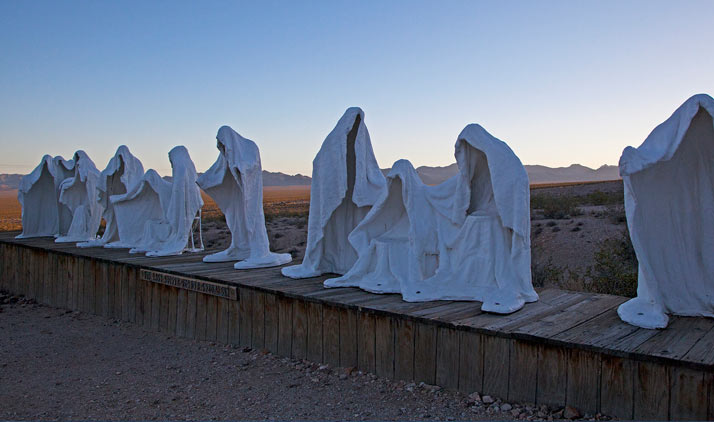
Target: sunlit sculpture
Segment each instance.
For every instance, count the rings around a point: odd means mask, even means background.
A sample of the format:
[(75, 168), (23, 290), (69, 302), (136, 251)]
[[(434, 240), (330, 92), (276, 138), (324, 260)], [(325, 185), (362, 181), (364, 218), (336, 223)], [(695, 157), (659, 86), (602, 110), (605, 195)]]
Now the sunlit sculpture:
[(678, 315), (714, 317), (714, 176), (714, 98), (701, 93), (692, 97), (676, 110), (672, 116), (655, 128), (638, 148), (627, 147), (623, 152), (619, 165), (624, 184), (626, 216), (631, 239), (639, 262), (637, 296), (618, 307), (618, 313), (623, 321), (644, 328), (663, 328), (667, 326), (669, 313)]
[(122, 195), (133, 189), (141, 180), (144, 173), (143, 167), (139, 159), (133, 156), (127, 147), (122, 145), (117, 150), (114, 156), (109, 162), (107, 166), (101, 173), (97, 190), (97, 200), (103, 208), (103, 217), (105, 221), (105, 229), (101, 238), (80, 243), (76, 246), (82, 247), (105, 246), (111, 247), (113, 243), (121, 246), (117, 222), (110, 197), (116, 195)]
[(226, 250), (203, 257), (203, 262), (217, 262), (240, 261), (235, 264), (235, 269), (244, 269), (277, 266), (291, 261), (291, 254), (270, 253), (263, 208), (263, 193), (262, 170), (259, 149), (255, 143), (241, 136), (228, 126), (222, 126), (216, 135), (219, 154), (217, 160), (198, 180), (198, 184), (217, 204), (225, 216), (227, 225), (232, 237), (230, 246)]
[(455, 155), (459, 170), (457, 175), (437, 186), (428, 186), (422, 183), (412, 165), (406, 160), (397, 160), (387, 177), (387, 190), (365, 218), (348, 237), (360, 257), (345, 276), (324, 281), (326, 287), (355, 286), (374, 293), (401, 293), (405, 301), (458, 300), (482, 301), (483, 311), (507, 314), (518, 310), (527, 302), (537, 301), (538, 297), (532, 286), (530, 270), (530, 222), (528, 177), (521, 162), (506, 144), (492, 136), (479, 125), (471, 124), (462, 131), (456, 142)]
[[(60, 227), (60, 235), (55, 242), (81, 242), (96, 239), (101, 220), (103, 209), (102, 205), (97, 201), (97, 187), (99, 182), (100, 174), (93, 162), (84, 151), (80, 150), (73, 155), (73, 175), (62, 182), (59, 189), (59, 202), (71, 211), (71, 223), (65, 234)], [(67, 168), (61, 159), (60, 166)]]
[(282, 268), (282, 275), (293, 278), (304, 278), (317, 276), (324, 273), (345, 274), (353, 265), (357, 259), (357, 252), (348, 240), (348, 235), (366, 215), (385, 189), (385, 179), (379, 168), (373, 152), (368, 131), (364, 121), (364, 114), (361, 109), (354, 107), (347, 110), (324, 141), (313, 163), (307, 245), (303, 262), (299, 265)]
[(16, 238), (25, 238), (49, 236), (57, 236), (59, 232), (59, 214), (58, 191), (55, 181), (55, 163), (50, 155), (45, 155), (38, 166), (29, 174), (22, 178), (18, 191), (18, 199), (22, 208), (22, 233)]
[(194, 165), (185, 147), (177, 146), (168, 153), (172, 168), (172, 181), (168, 182), (161, 179), (155, 171), (149, 170), (134, 190), (118, 197), (112, 198), (118, 225), (120, 242), (130, 244), (132, 253), (144, 253), (148, 256), (164, 256), (181, 254), (186, 250), (201, 208), (203, 204), (199, 188), (196, 183), (197, 175)]

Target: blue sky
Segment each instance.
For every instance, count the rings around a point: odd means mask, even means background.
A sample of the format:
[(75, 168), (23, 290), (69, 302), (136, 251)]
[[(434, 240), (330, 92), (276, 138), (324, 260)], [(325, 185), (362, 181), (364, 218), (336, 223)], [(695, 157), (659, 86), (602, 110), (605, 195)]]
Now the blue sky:
[(460, 1), (190, 2), (168, 1), (0, 1), (0, 172), (29, 172), (44, 154), (71, 156), (75, 149), (86, 149), (101, 171), (119, 144), (127, 144), (146, 166), (170, 174), (167, 152), (175, 145), (187, 146), (200, 172), (216, 160), (215, 133), (225, 123), (259, 144), (264, 170), (310, 174), (313, 156), (347, 106), (362, 106), (379, 164), (385, 168), (401, 157), (416, 165), (447, 165), (453, 162), (453, 143), (465, 124), (478, 123), (511, 146), (524, 163), (557, 166), (579, 163), (593, 167), (616, 163), (624, 146), (640, 144), (651, 130), (693, 93), (714, 93), (713, 1), (508, 1), (500, 2)]

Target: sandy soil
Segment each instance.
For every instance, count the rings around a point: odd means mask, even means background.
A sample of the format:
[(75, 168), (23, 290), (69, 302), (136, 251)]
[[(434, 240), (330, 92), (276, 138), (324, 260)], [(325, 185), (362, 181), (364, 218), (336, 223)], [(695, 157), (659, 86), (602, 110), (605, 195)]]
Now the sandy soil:
[(563, 416), (563, 410), (503, 403), (499, 400), (476, 394), (466, 395), (427, 385), (392, 381), (361, 373), (351, 368), (337, 368), (277, 357), (269, 353), (171, 337), (133, 325), (86, 314), (42, 306), (0, 294), (0, 419), (66, 420), (107, 419), (137, 420), (152, 419), (253, 419), (307, 420), (324, 419), (355, 420), (428, 420), (501, 419), (549, 420)]

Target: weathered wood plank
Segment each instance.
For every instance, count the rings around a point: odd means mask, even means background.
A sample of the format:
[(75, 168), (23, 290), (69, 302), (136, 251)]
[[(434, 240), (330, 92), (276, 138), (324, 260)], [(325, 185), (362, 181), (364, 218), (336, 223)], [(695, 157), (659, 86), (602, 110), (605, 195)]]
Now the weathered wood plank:
[(293, 302), (291, 299), (283, 297), (277, 297), (278, 313), (278, 354), (282, 356), (292, 356), (291, 346), (292, 342), (293, 308)]
[(239, 317), (240, 327), (239, 331), (240, 335), (240, 345), (246, 347), (251, 347), (252, 327), (253, 314), (252, 310), (253, 304), (252, 290), (245, 288), (239, 288), (239, 295), (240, 319)]
[(252, 330), (251, 339), (251, 347), (258, 350), (264, 349), (265, 345), (265, 293), (257, 291), (253, 291), (251, 294), (252, 300), (252, 321), (251, 326)]
[(566, 348), (559, 347), (542, 346), (539, 353), (536, 403), (557, 407), (563, 407), (566, 403), (567, 379), (567, 364), (568, 352)]
[[(114, 318), (121, 321), (123, 312), (122, 307), (122, 285), (121, 287), (122, 269), (123, 265), (116, 264), (112, 264), (111, 270), (112, 274), (112, 282), (114, 286)], [(153, 293), (153, 285), (144, 287), (149, 289), (147, 308), (148, 310), (145, 316), (145, 320), (144, 324), (147, 328), (151, 328), (151, 309), (152, 303), (151, 301)]]
[(96, 287), (95, 294), (96, 294), (95, 301), (97, 314), (106, 318), (110, 317), (109, 312), (109, 293), (107, 271), (108, 264), (103, 262), (98, 262), (95, 268)]
[(211, 295), (206, 295), (206, 340), (208, 341), (215, 342), (217, 338), (218, 310), (218, 304), (219, 297)]
[[(188, 291), (184, 289), (178, 289), (177, 293), (176, 308), (176, 324), (175, 332), (177, 337), (187, 337), (186, 333), (187, 329), (187, 318), (188, 296)], [(138, 282), (143, 284), (143, 281)]]
[(361, 312), (357, 315), (358, 325), (357, 336), (358, 345), (357, 343), (358, 351), (357, 349), (358, 364), (357, 368), (364, 372), (374, 373), (376, 364), (375, 347), (375, 315)]
[(292, 357), (296, 359), (307, 359), (307, 346), (308, 324), (308, 313), (307, 302), (300, 300), (296, 300), (293, 304), (292, 344)]
[(178, 289), (170, 286), (165, 286), (168, 287), (167, 292), (168, 307), (167, 314), (167, 332), (171, 335), (176, 335), (177, 329), (177, 313)]
[(168, 328), (169, 310), (169, 306), (170, 286), (163, 285), (159, 285), (160, 297), (160, 320), (159, 329), (161, 332), (168, 333)]
[(196, 315), (195, 319), (196, 323), (195, 328), (195, 340), (207, 340), (207, 303), (208, 295), (201, 293), (196, 293)]
[(323, 362), (323, 324), (322, 305), (312, 302), (307, 302), (308, 322), (307, 359), (314, 362)]
[(340, 366), (345, 367), (351, 367), (356, 368), (358, 365), (358, 314), (354, 311), (346, 309), (339, 309), (340, 327)]
[(459, 377), (459, 365), (460, 361), (459, 357), (460, 343), (460, 339), (459, 332), (453, 328), (439, 327), (437, 331), (436, 375), (435, 383), (445, 388), (452, 389), (458, 389)]
[(139, 274), (135, 267), (131, 267), (125, 266), (125, 272), (121, 273), (127, 278), (126, 289), (127, 298), (126, 303), (126, 321), (132, 322), (136, 322), (136, 291)]
[(601, 364), (600, 360), (601, 354), (572, 349), (568, 353), (567, 378), (567, 404), (588, 413), (593, 414), (598, 412), (599, 402), (600, 382), (601, 378), (600, 371)]
[(532, 343), (515, 340), (510, 343), (509, 376), (508, 400), (519, 402), (532, 403), (536, 403), (536, 398), (538, 370), (539, 346)]
[(634, 391), (634, 420), (664, 420), (668, 419), (669, 413), (669, 408), (670, 374), (667, 366), (655, 363), (645, 362), (638, 362), (636, 369)]
[(430, 324), (416, 323), (415, 326), (414, 357), (414, 377), (415, 381), (420, 381), (429, 384), (435, 384), (436, 370), (436, 359), (437, 345), (436, 326)]
[(216, 297), (216, 341), (221, 344), (228, 344), (229, 332), (229, 308), (228, 299)]
[(459, 341), (459, 382), (458, 389), (467, 394), (474, 392), (483, 392), (483, 387), (484, 361), (483, 356), (482, 335), (477, 333), (465, 331), (459, 331), (460, 340)]
[(708, 402), (708, 388), (705, 378), (704, 372), (680, 367), (671, 367), (671, 380), (670, 405), (669, 418), (673, 420), (704, 420), (707, 418)]
[(323, 358), (325, 363), (335, 367), (340, 366), (340, 337), (339, 314), (339, 310), (335, 307), (327, 305), (323, 305)]
[(235, 347), (240, 345), (240, 307), (238, 299), (237, 301), (229, 301), (229, 325), (228, 342)]
[(636, 364), (634, 361), (617, 357), (602, 355), (601, 386), (601, 412), (607, 415), (629, 420), (633, 418), (634, 402), (634, 380)]
[[(394, 378), (395, 342), (395, 323), (393, 318), (379, 315), (375, 317), (375, 371), (378, 376), (389, 378)], [(327, 331), (327, 326), (324, 327)]]
[(509, 370), (510, 352), (509, 340), (504, 338), (491, 336), (482, 336), (482, 342), (484, 353), (484, 370), (483, 393), (502, 398), (508, 397)]
[(414, 379), (414, 366), (415, 334), (414, 321), (402, 319), (397, 319), (395, 326), (395, 378), (399, 380), (410, 380)]
[(672, 318), (666, 330), (658, 330), (657, 334), (646, 341), (636, 348), (636, 352), (651, 356), (657, 356), (675, 359), (680, 359), (688, 353), (699, 340), (703, 338), (714, 326), (714, 320), (709, 318), (673, 317)]
[[(156, 331), (160, 331), (160, 323), (162, 294), (161, 292), (162, 286), (156, 283), (152, 283), (152, 291), (151, 314), (151, 326), (152, 330)], [(123, 308), (124, 304), (122, 301), (122, 316), (124, 313)]]
[(95, 285), (94, 268), (97, 263), (93, 260), (86, 259), (84, 263), (84, 270), (83, 272), (84, 276), (83, 283), (84, 287), (83, 304), (84, 304), (83, 311), (88, 313), (95, 314)]
[(276, 296), (272, 294), (266, 294), (264, 308), (265, 319), (264, 323), (265, 327), (265, 348), (272, 353), (278, 353), (278, 341), (279, 319), (279, 310)]
[(197, 309), (198, 293), (193, 291), (187, 291), (186, 323), (185, 338), (196, 338), (197, 313)]

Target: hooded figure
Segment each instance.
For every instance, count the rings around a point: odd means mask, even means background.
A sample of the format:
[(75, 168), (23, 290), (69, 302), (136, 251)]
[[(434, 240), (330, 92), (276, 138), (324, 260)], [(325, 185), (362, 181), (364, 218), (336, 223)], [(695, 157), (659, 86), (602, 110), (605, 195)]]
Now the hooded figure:
[(639, 148), (626, 147), (618, 165), (624, 182), (625, 206), (628, 226), (632, 243), (638, 259), (638, 281), (637, 296), (618, 307), (618, 313), (623, 321), (645, 328), (665, 328), (668, 322), (668, 313), (686, 316), (703, 316), (714, 317), (714, 219), (711, 214), (714, 207), (714, 99), (704, 93), (692, 97), (676, 110), (670, 118), (655, 128)]
[(121, 145), (117, 150), (114, 156), (109, 162), (106, 168), (101, 173), (97, 190), (98, 196), (97, 200), (104, 209), (103, 216), (106, 224), (104, 232), (101, 238), (77, 244), (77, 246), (82, 247), (104, 246), (113, 243), (119, 243), (120, 238), (113, 206), (110, 200), (111, 196), (124, 194), (133, 189), (140, 181), (144, 172), (143, 167), (140, 161), (130, 153), (128, 147)]
[[(60, 227), (60, 235), (55, 242), (81, 242), (95, 239), (101, 222), (103, 207), (97, 200), (97, 187), (99, 183), (100, 173), (93, 162), (84, 151), (80, 150), (73, 155), (73, 176), (64, 180), (60, 186), (59, 202), (67, 207), (71, 213), (71, 222), (66, 234), (62, 233), (62, 227)], [(60, 160), (60, 165), (66, 168), (64, 160)]]
[(313, 162), (307, 244), (304, 259), (300, 265), (283, 268), (282, 275), (293, 278), (304, 278), (317, 276), (324, 273), (345, 274), (353, 265), (357, 258), (357, 253), (348, 240), (348, 235), (367, 214), (385, 188), (386, 182), (374, 156), (368, 131), (364, 121), (364, 113), (360, 108), (352, 107), (347, 110), (325, 140)]
[(254, 142), (242, 137), (230, 127), (222, 125), (217, 135), (218, 158), (208, 171), (198, 178), (198, 184), (207, 194), (213, 198), (225, 216), (227, 224), (232, 236), (231, 243), (228, 249), (204, 257), (203, 262), (215, 262), (242, 261), (235, 264), (235, 269), (244, 269), (277, 266), (291, 261), (291, 254), (278, 254), (270, 252), (263, 210), (263, 194), (262, 171), (259, 149)]
[(38, 166), (29, 174), (22, 177), (18, 191), (18, 199), (22, 207), (22, 233), (16, 238), (25, 238), (51, 236), (57, 236), (59, 232), (59, 213), (58, 192), (55, 182), (55, 164), (51, 155), (45, 155)]
[(106, 248), (134, 248), (142, 243), (146, 223), (150, 221), (157, 223), (162, 221), (167, 212), (171, 197), (172, 183), (163, 179), (155, 170), (150, 169), (135, 186), (123, 195), (114, 195), (109, 198), (114, 211), (114, 216), (118, 233), (119, 241), (106, 244)]
[(62, 183), (67, 179), (73, 177), (74, 173), (75, 162), (74, 159), (66, 160), (61, 156), (57, 156), (53, 158), (55, 175), (54, 173), (54, 178), (56, 193), (58, 212), (58, 232), (55, 237), (63, 236), (67, 234), (72, 222), (72, 212), (67, 205), (64, 204), (59, 201), (60, 192)]
[[(196, 183), (197, 175), (195, 168), (186, 148), (182, 146), (176, 146), (169, 153), (169, 157), (172, 167), (172, 179), (169, 199), (166, 208), (162, 208), (164, 216), (161, 220), (152, 219), (145, 222), (141, 241), (131, 249), (130, 253), (146, 252), (146, 256), (157, 256), (180, 255), (186, 248), (197, 215), (203, 204), (199, 188)], [(138, 195), (133, 200), (142, 196)]]
[(349, 240), (360, 256), (351, 270), (342, 277), (325, 281), (325, 287), (359, 287), (375, 293), (401, 293), (405, 301), (460, 300), (482, 301), (484, 312), (511, 313), (521, 308), (525, 302), (537, 301), (538, 297), (532, 286), (530, 272), (530, 221), (528, 177), (520, 161), (506, 144), (492, 136), (479, 125), (467, 125), (457, 139), (454, 152), (460, 172), (438, 186), (428, 186), (422, 183), (412, 165), (406, 160), (397, 161), (387, 177), (387, 189), (368, 215), (350, 235)]

